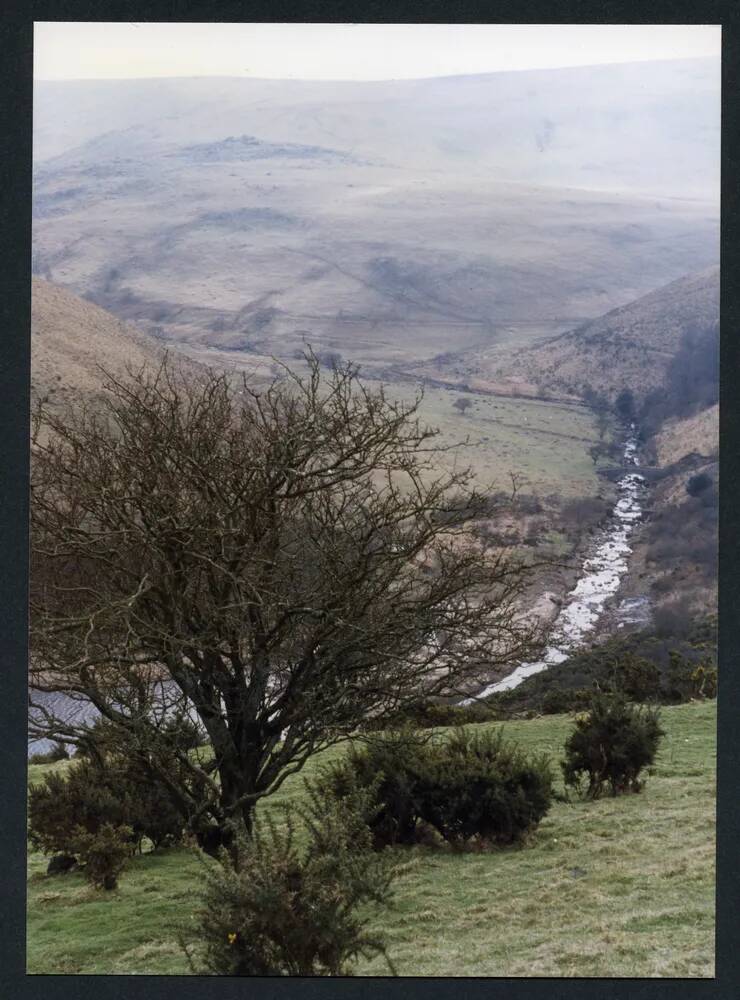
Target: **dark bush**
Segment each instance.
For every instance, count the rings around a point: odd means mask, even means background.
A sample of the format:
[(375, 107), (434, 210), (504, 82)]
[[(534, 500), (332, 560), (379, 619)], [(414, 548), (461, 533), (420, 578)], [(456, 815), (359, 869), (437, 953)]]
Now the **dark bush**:
[(76, 854), (80, 831), (93, 834), (106, 824), (119, 826), (125, 823), (126, 808), (120, 797), (113, 793), (107, 783), (101, 780), (100, 770), (86, 761), (71, 766), (65, 775), (56, 773), (45, 776), (44, 782), (31, 787), (29, 791), (28, 815), (29, 821), (29, 838), (34, 847), (46, 854)]
[(683, 655), (673, 649), (670, 653), (670, 664), (668, 676), (667, 691), (670, 701), (683, 702), (696, 698), (715, 698), (717, 693), (717, 667), (709, 658), (703, 659), (698, 662)]
[(44, 782), (31, 788), (29, 794), (29, 837), (33, 845), (45, 853), (62, 853), (75, 854), (79, 828), (93, 836), (105, 825), (130, 827), (132, 845), (140, 848), (143, 838), (147, 837), (155, 848), (165, 844), (178, 842), (182, 839), (184, 818), (176, 811), (163, 784), (128, 760), (109, 756), (100, 761), (83, 759), (74, 763), (64, 775), (56, 774), (46, 775)]
[(630, 390), (626, 389), (619, 393), (615, 401), (615, 409), (618, 416), (624, 421), (628, 422), (634, 420), (635, 414), (635, 402), (633, 394)]
[(365, 817), (372, 834), (372, 847), (377, 850), (392, 844), (410, 844), (416, 841), (417, 825), (422, 816), (421, 785), (430, 750), (429, 738), (421, 735), (408, 728), (392, 731), (367, 739), (362, 747), (351, 746), (344, 761), (325, 770), (319, 782), (320, 792), (346, 802), (354, 795), (366, 794), (370, 812)]
[(718, 673), (716, 668), (709, 663), (700, 663), (694, 670), (691, 675), (694, 693), (697, 697), (710, 699), (716, 698), (717, 694)]
[(256, 822), (252, 838), (238, 842), (237, 863), (223, 851), (220, 864), (209, 866), (199, 923), (205, 971), (219, 975), (258, 976), (293, 975), (351, 975), (350, 962), (358, 956), (386, 955), (383, 938), (367, 931), (368, 904), (386, 904), (394, 871), (386, 857), (370, 852), (370, 834), (363, 817), (368, 807), (354, 796), (344, 801), (325, 797), (315, 787), (311, 789), (309, 807), (298, 811), (309, 840), (305, 850), (297, 850), (294, 833), (295, 813), (287, 812), (285, 828), (281, 830), (271, 819)]
[[(516, 688), (488, 696), (484, 703), (495, 720), (521, 716), (528, 712), (550, 713), (580, 711), (586, 708), (594, 691), (621, 691), (633, 700), (640, 700), (634, 692), (646, 693), (647, 700), (672, 703), (698, 697), (698, 687), (691, 682), (691, 675), (700, 663), (706, 664), (707, 671), (716, 670), (717, 630), (717, 615), (692, 620), (685, 605), (674, 608), (664, 617), (659, 608), (656, 613), (661, 627), (623, 633), (570, 655), (567, 660), (527, 679)], [(647, 661), (651, 666), (639, 663), (635, 674), (624, 666), (635, 659)], [(712, 684), (706, 682), (703, 697), (711, 697)], [(672, 664), (677, 655), (682, 665), (678, 673)], [(659, 676), (659, 687), (653, 695), (656, 670)]]
[(686, 485), (686, 491), (690, 496), (694, 497), (698, 496), (712, 486), (713, 482), (712, 478), (705, 473), (700, 473), (690, 477)]
[(529, 758), (514, 744), (504, 742), (501, 730), (476, 732), (460, 729), (444, 745), (436, 746), (421, 777), (421, 817), (448, 842), (460, 846), (475, 837), (485, 844), (508, 845), (522, 840), (528, 832), (535, 828), (549, 809), (552, 801), (552, 777), (549, 762), (545, 757)]
[(692, 625), (688, 603), (685, 599), (676, 599), (653, 610), (653, 624), (656, 635), (662, 638), (687, 638)]
[(424, 740), (408, 731), (383, 735), (366, 743), (362, 749), (353, 749), (345, 761), (329, 770), (324, 779), (330, 791), (341, 798), (358, 789), (375, 788), (373, 815), (368, 818), (375, 849), (390, 844), (409, 844), (426, 837), (430, 827), (451, 844), (461, 846), (476, 837), (485, 844), (505, 845), (519, 841), (536, 825), (549, 809), (552, 796), (552, 775), (544, 757), (528, 758), (514, 745), (505, 743), (500, 733), (487, 730), (477, 734), (460, 728), (446, 741)]
[(185, 751), (201, 747), (207, 742), (206, 735), (200, 726), (184, 712), (171, 714), (162, 727), (162, 736), (174, 749)]
[(576, 720), (575, 728), (567, 740), (565, 746), (566, 757), (562, 764), (565, 785), (579, 790), (586, 778), (589, 782), (584, 794), (591, 798), (598, 798), (607, 787), (615, 795), (629, 791), (639, 792), (645, 783), (639, 777), (642, 771), (653, 763), (663, 731), (660, 727), (658, 709), (632, 706), (622, 695), (599, 694), (593, 697), (589, 713)]
[(567, 530), (579, 534), (596, 526), (605, 518), (609, 511), (609, 505), (604, 499), (597, 497), (576, 497), (564, 502), (561, 507), (560, 516), (563, 527)]
[(84, 873), (87, 880), (96, 887), (110, 891), (116, 888), (118, 879), (131, 854), (132, 829), (127, 826), (115, 826), (106, 822), (94, 834), (80, 828), (75, 846), (75, 853), (79, 854), (85, 866)]
[(613, 686), (616, 691), (622, 691), (631, 701), (642, 702), (658, 699), (660, 693), (661, 683), (661, 674), (655, 663), (648, 659), (631, 653), (626, 653), (615, 659), (612, 678)]
[[(409, 726), (416, 728), (428, 728), (456, 726), (475, 723), (495, 721), (499, 716), (487, 703), (475, 702), (464, 705), (427, 701), (420, 701), (414, 705), (400, 711), (392, 718), (383, 720), (382, 728), (390, 730), (399, 729)], [(371, 718), (365, 725), (366, 731), (377, 731), (378, 727)]]
[(69, 753), (63, 743), (56, 742), (50, 750), (43, 752), (38, 752), (30, 755), (28, 759), (29, 764), (40, 765), (60, 762), (69, 758)]
[(717, 402), (719, 395), (719, 324), (715, 322), (685, 332), (678, 351), (669, 364), (664, 384), (647, 394), (640, 407), (639, 422), (648, 437), (657, 432), (668, 417), (687, 417)]
[(65, 874), (74, 869), (77, 865), (77, 859), (74, 855), (58, 854), (51, 858), (47, 866), (47, 874), (52, 875)]
[(560, 714), (583, 710), (588, 704), (592, 696), (592, 692), (586, 689), (565, 689), (553, 688), (543, 695), (541, 703), (541, 710), (543, 714)]

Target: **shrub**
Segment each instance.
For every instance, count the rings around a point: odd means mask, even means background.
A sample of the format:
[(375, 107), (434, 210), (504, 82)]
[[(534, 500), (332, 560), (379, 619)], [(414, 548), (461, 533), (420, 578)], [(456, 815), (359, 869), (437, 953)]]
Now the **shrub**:
[(705, 473), (700, 473), (690, 477), (686, 484), (686, 491), (688, 495), (694, 497), (698, 496), (714, 484), (711, 477)]
[[(308, 808), (286, 812), (285, 828), (280, 830), (270, 816), (263, 822), (257, 819), (251, 839), (238, 841), (237, 863), (223, 851), (220, 865), (209, 865), (199, 920), (200, 941), (204, 944), (204, 970), (219, 975), (351, 975), (349, 963), (358, 956), (386, 955), (383, 939), (367, 932), (367, 903), (380, 905), (388, 901), (394, 871), (385, 858), (370, 852), (370, 833), (362, 817), (367, 808), (354, 797), (344, 801), (328, 798), (315, 787), (309, 789), (310, 799)], [(294, 815), (301, 817), (309, 842), (304, 852), (296, 849)]]
[(74, 850), (85, 864), (84, 873), (88, 881), (96, 887), (110, 891), (116, 888), (118, 878), (131, 854), (131, 842), (133, 830), (126, 825), (116, 826), (106, 822), (93, 834), (79, 827)]
[(619, 417), (624, 421), (628, 422), (634, 420), (635, 410), (635, 403), (633, 394), (630, 390), (624, 389), (618, 395), (615, 400), (615, 410)]
[[(490, 717), (499, 719), (521, 716), (528, 711), (546, 713), (588, 710), (593, 692), (619, 690), (631, 700), (638, 701), (643, 695), (651, 701), (671, 703), (698, 697), (714, 697), (709, 679), (701, 692), (701, 677), (696, 685), (690, 677), (701, 662), (708, 671), (716, 670), (717, 622), (715, 615), (692, 620), (685, 607), (681, 619), (681, 635), (650, 629), (622, 634), (571, 654), (566, 660), (526, 679), (519, 687), (487, 696), (485, 703), (490, 708)], [(655, 670), (659, 676), (659, 687), (654, 694)]]
[(101, 778), (100, 770), (87, 762), (76, 763), (63, 775), (56, 773), (45, 776), (44, 782), (29, 788), (29, 838), (34, 847), (46, 854), (77, 854), (80, 832), (95, 834), (105, 824), (119, 826), (125, 823), (125, 807)]
[(609, 506), (605, 500), (599, 497), (575, 497), (563, 502), (561, 507), (560, 516), (563, 527), (567, 530), (578, 535), (593, 528), (603, 520), (609, 511)]
[(548, 811), (552, 796), (552, 776), (545, 758), (528, 758), (514, 745), (505, 743), (500, 732), (484, 731), (478, 735), (459, 728), (447, 742), (432, 742), (406, 731), (385, 735), (351, 751), (346, 761), (327, 771), (327, 788), (341, 798), (358, 788), (366, 790), (374, 786), (373, 813), (367, 820), (373, 835), (373, 845), (376, 849), (389, 844), (411, 844), (424, 837), (430, 827), (448, 842), (460, 847), (475, 837), (487, 844), (510, 844), (522, 839)]
[(178, 712), (169, 717), (162, 728), (164, 738), (171, 744), (173, 748), (185, 751), (202, 747), (206, 742), (206, 737), (204, 732), (198, 724), (184, 712)]
[(421, 816), (448, 842), (460, 846), (475, 837), (486, 844), (508, 845), (519, 841), (537, 825), (550, 808), (552, 797), (552, 776), (549, 763), (544, 757), (529, 758), (514, 744), (504, 742), (501, 730), (476, 732), (460, 729), (455, 732), (446, 745), (435, 748), (421, 779)]
[(621, 691), (630, 699), (639, 702), (655, 699), (659, 696), (661, 684), (660, 670), (651, 660), (631, 653), (625, 653), (616, 659), (612, 681), (616, 690)]
[(541, 703), (541, 710), (543, 714), (561, 714), (583, 710), (588, 704), (592, 696), (592, 692), (585, 689), (570, 689), (552, 688), (543, 695)]
[(463, 414), (473, 405), (473, 401), (467, 397), (459, 397), (452, 403), (453, 407)]
[(69, 754), (64, 743), (57, 742), (51, 749), (45, 752), (38, 752), (30, 755), (28, 759), (28, 764), (38, 764), (40, 765), (54, 763), (69, 759)]
[(589, 712), (576, 720), (575, 728), (565, 743), (565, 759), (562, 763), (565, 785), (580, 790), (584, 778), (588, 778), (587, 797), (598, 798), (607, 786), (613, 796), (627, 791), (639, 792), (645, 783), (639, 780), (640, 773), (653, 762), (663, 730), (659, 727), (659, 710), (631, 705), (621, 694), (600, 694), (593, 697)]
[(372, 847), (377, 850), (392, 844), (410, 844), (415, 842), (417, 824), (421, 816), (420, 788), (429, 739), (407, 727), (367, 739), (363, 747), (351, 746), (344, 762), (326, 769), (317, 784), (323, 794), (344, 801), (349, 800), (351, 796), (364, 793), (368, 804), (368, 811), (365, 818), (372, 835)]
[[(391, 731), (411, 726), (416, 729), (456, 726), (472, 723), (496, 721), (497, 714), (488, 704), (478, 702), (462, 705), (422, 700), (398, 713), (391, 719), (383, 719), (382, 728)], [(381, 727), (370, 718), (365, 725), (365, 730), (371, 732), (376, 731)]]
[(694, 692), (698, 698), (715, 698), (717, 694), (717, 669), (709, 663), (700, 663), (694, 670), (691, 675), (691, 680), (694, 686)]
[(45, 853), (75, 854), (79, 828), (89, 834), (97, 834), (104, 825), (130, 827), (132, 844), (140, 847), (144, 837), (149, 838), (155, 848), (167, 842), (178, 842), (182, 836), (184, 820), (171, 803), (167, 791), (161, 783), (126, 759), (107, 756), (98, 760), (83, 759), (74, 763), (64, 775), (56, 774), (46, 775), (44, 782), (31, 788), (29, 792), (29, 838), (34, 846)]
[(697, 665), (690, 659), (673, 648), (669, 653), (669, 667), (667, 676), (666, 691), (667, 698), (672, 701), (683, 702), (690, 700), (694, 693), (695, 686), (692, 678)]

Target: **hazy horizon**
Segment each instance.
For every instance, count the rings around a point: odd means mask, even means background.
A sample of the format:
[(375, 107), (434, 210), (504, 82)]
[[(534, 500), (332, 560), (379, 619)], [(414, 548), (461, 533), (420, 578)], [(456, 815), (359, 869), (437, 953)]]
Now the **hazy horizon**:
[(277, 24), (36, 22), (34, 26), (34, 78), (40, 82), (198, 78), (228, 78), (322, 82), (383, 82), (431, 79), (499, 73), (720, 57), (721, 25), (702, 25), (311, 24), (306, 22)]
[(159, 80), (175, 81), (180, 80), (236, 80), (254, 82), (282, 82), (320, 84), (395, 83), (409, 83), (471, 78), (476, 77), (503, 75), (511, 73), (544, 72), (554, 72), (580, 69), (584, 70), (605, 67), (638, 65), (648, 63), (662, 63), (696, 61), (706, 61), (714, 58), (709, 55), (618, 60), (613, 62), (587, 63), (552, 67), (526, 67), (475, 72), (464, 72), (403, 78), (393, 77), (372, 79), (324, 78), (269, 76), (239, 76), (234, 74), (220, 73), (163, 76), (107, 77), (34, 78), (36, 83), (112, 83), (143, 82)]

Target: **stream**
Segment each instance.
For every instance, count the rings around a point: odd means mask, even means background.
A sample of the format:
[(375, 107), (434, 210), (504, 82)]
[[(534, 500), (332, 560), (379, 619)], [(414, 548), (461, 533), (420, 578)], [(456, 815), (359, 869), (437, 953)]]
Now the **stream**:
[[(514, 689), (527, 678), (567, 659), (570, 654), (581, 646), (601, 618), (606, 602), (617, 593), (622, 579), (628, 568), (627, 558), (632, 551), (627, 541), (634, 526), (642, 515), (642, 502), (645, 492), (644, 477), (636, 471), (628, 471), (617, 483), (618, 499), (594, 551), (583, 563), (582, 574), (573, 590), (568, 593), (563, 606), (554, 621), (544, 656), (540, 660), (522, 663), (504, 678), (486, 687), (474, 698), (467, 698), (460, 704), (467, 704), (494, 693)], [(633, 423), (624, 446), (623, 460), (625, 466), (639, 467), (636, 430)], [(625, 615), (624, 621), (632, 620)]]

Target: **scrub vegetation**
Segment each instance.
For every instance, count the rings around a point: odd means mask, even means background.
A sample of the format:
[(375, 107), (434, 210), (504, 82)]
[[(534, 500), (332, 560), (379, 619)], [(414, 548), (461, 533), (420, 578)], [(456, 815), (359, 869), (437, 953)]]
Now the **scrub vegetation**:
[[(642, 794), (555, 802), (526, 846), (488, 851), (458, 851), (423, 845), (392, 849), (413, 864), (398, 880), (393, 905), (374, 916), (367, 931), (384, 931), (387, 948), (399, 975), (442, 976), (554, 976), (709, 977), (713, 976), (716, 711), (714, 701), (663, 707), (660, 721), (666, 733), (658, 751), (655, 770)], [(133, 857), (116, 890), (104, 893), (87, 886), (81, 872), (45, 876), (46, 859), (36, 852), (29, 855), (28, 973), (187, 974), (190, 968), (177, 938), (194, 924), (203, 869), (197, 854), (182, 848), (170, 848)], [(574, 722), (571, 716), (550, 716), (504, 723), (504, 734), (527, 752), (544, 753), (557, 765)], [(285, 804), (305, 802), (303, 779), (293, 775), (263, 807), (278, 816)], [(357, 975), (387, 975), (387, 963), (380, 957), (358, 959), (351, 970)], [(308, 762), (305, 775), (314, 777), (322, 763), (341, 760), (345, 751), (339, 746)], [(51, 770), (69, 767), (65, 762), (30, 767), (32, 783)], [(438, 730), (440, 740), (450, 731)]]

